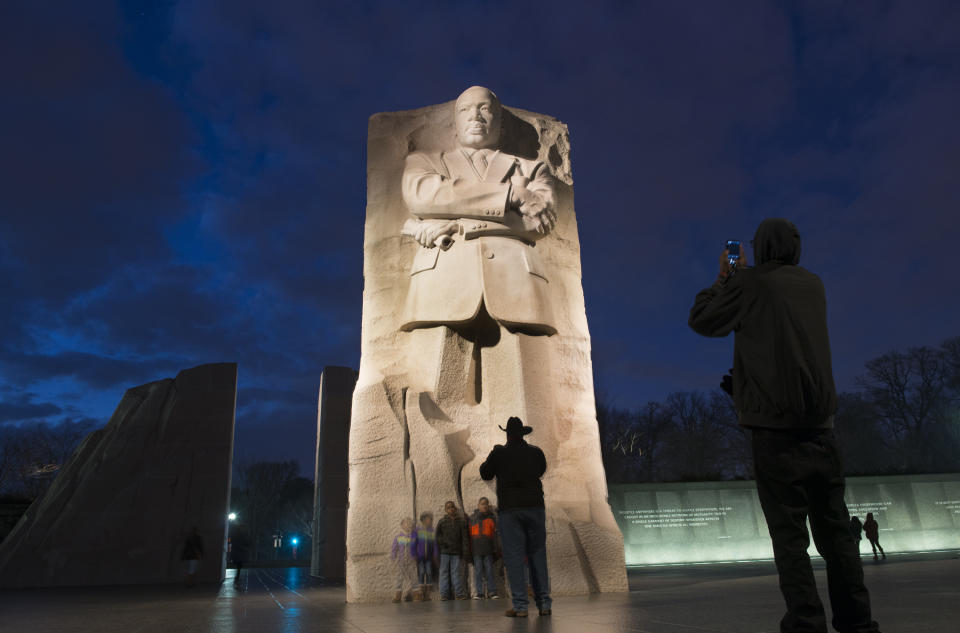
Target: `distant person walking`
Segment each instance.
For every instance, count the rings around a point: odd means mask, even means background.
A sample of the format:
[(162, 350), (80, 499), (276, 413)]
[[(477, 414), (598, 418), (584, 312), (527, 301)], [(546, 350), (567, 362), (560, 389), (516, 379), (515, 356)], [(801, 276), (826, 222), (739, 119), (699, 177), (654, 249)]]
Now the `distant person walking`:
[(545, 510), (541, 478), (546, 471), (546, 459), (541, 449), (526, 442), (523, 437), (534, 430), (516, 417), (510, 417), (506, 425), (507, 444), (495, 446), (479, 469), (482, 480), (496, 479), (496, 490), (503, 559), (507, 572), (513, 606), (504, 613), (509, 617), (528, 617), (528, 598), (524, 573), (524, 557), (528, 557), (535, 602), (541, 616), (551, 616), (552, 606), (546, 552)]
[(862, 524), (857, 516), (852, 516), (850, 520), (850, 532), (853, 537), (859, 554), (861, 541), (862, 541), (862, 531), (863, 527)]
[(849, 516), (844, 501), (845, 483), (838, 446), (832, 429), (837, 405), (827, 327), (825, 290), (819, 277), (798, 265), (801, 249), (800, 235), (793, 223), (783, 219), (765, 219), (759, 226), (752, 242), (755, 267), (747, 267), (745, 248), (736, 268), (730, 266), (727, 249), (721, 253), (719, 275), (714, 284), (698, 293), (688, 319), (690, 327), (703, 336), (722, 337), (735, 332), (732, 392), (741, 425), (751, 429), (755, 474), (760, 502), (768, 527), (787, 611), (780, 623), (780, 633), (827, 633), (827, 624), (807, 550), (809, 544), (807, 516), (817, 549), (826, 561), (834, 628), (842, 633), (876, 633), (880, 627), (872, 621), (869, 595), (864, 583), (861, 561), (849, 527)]
[(874, 560), (878, 560), (877, 550), (884, 560), (886, 558), (884, 551), (879, 542), (879, 524), (874, 518), (873, 513), (867, 513), (865, 522), (863, 524), (864, 533), (872, 546)]
[(250, 546), (250, 539), (245, 527), (237, 522), (233, 522), (230, 526), (231, 536), (231, 556), (235, 569), (234, 587), (239, 588), (243, 588), (242, 576), (241, 574), (245, 563), (248, 559)]
[(202, 538), (196, 526), (195, 525), (185, 539), (181, 552), (181, 560), (184, 561), (186, 568), (186, 583), (188, 587), (192, 587), (195, 581), (196, 574), (198, 571), (200, 562), (203, 558), (204, 552), (204, 547)]

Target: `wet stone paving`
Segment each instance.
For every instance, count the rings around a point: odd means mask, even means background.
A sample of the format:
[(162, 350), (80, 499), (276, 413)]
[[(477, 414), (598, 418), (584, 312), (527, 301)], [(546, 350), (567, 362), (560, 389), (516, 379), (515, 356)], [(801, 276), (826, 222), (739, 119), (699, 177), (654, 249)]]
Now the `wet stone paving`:
[[(326, 586), (301, 568), (252, 568), (241, 573), (239, 588), (235, 587), (233, 569), (221, 585), (119, 587), (0, 590), (0, 633), (206, 633), (451, 632), (464, 633), (530, 631), (565, 633), (770, 633), (777, 631), (782, 605), (773, 562), (635, 568), (629, 571), (630, 592), (623, 594), (555, 598), (552, 616), (540, 616), (533, 609), (527, 619), (504, 618), (508, 600), (406, 602), (398, 604), (346, 604), (344, 586)], [(952, 551), (932, 554), (891, 556), (885, 561), (863, 560), (876, 618), (885, 633), (956, 633), (960, 619), (960, 557)], [(814, 563), (822, 597), (826, 598), (825, 575), (821, 561)]]

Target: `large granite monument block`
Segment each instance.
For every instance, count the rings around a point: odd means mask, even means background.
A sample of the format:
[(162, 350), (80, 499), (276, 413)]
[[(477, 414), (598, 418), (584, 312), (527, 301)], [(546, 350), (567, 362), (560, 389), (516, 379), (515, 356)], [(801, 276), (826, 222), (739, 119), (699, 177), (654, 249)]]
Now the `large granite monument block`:
[(230, 493), (237, 377), (236, 363), (207, 364), (180, 372), (176, 377), (128, 389), (107, 425), (85, 437), (44, 496), (35, 501), (0, 547), (0, 587), (111, 585), (184, 582), (185, 570), (180, 556), (185, 537), (196, 526), (203, 540), (205, 553), (196, 576), (196, 582), (216, 582), (224, 578), (227, 516)]
[[(548, 465), (543, 481), (546, 503), (550, 578), (554, 595), (627, 590), (622, 538), (608, 503), (595, 411), (589, 338), (581, 281), (579, 242), (574, 211), (569, 138), (566, 126), (552, 117), (503, 106), (486, 88), (469, 88), (457, 103), (478, 97), (494, 105), (483, 116), (495, 122), (488, 127), (452, 102), (411, 111), (376, 114), (369, 121), (361, 366), (354, 396), (350, 434), (350, 491), (347, 534), (347, 601), (384, 601), (393, 595), (394, 572), (389, 561), (390, 546), (403, 518), (429, 511), (439, 518), (448, 499), (470, 512), (481, 495), (495, 501), (494, 483), (480, 480), (478, 468), (494, 445), (506, 442), (500, 426), (516, 415), (535, 430), (527, 439), (544, 450)], [(469, 141), (473, 134), (491, 140), (479, 149)]]

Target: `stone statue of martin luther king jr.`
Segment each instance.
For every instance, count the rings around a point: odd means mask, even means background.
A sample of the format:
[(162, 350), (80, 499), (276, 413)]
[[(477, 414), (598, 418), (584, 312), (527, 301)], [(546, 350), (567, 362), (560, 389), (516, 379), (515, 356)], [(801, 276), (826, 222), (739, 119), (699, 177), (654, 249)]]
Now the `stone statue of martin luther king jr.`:
[(408, 220), (403, 233), (415, 238), (420, 245), (410, 270), (411, 280), (401, 326), (402, 331), (445, 325), (456, 329), (470, 326), (475, 320), (488, 316), (512, 332), (547, 336), (556, 333), (546, 286), (549, 280), (534, 246), (555, 227), (554, 184), (548, 167), (541, 161), (529, 160), (500, 151), (502, 112), (498, 97), (487, 88), (474, 86), (461, 93), (454, 106), (457, 147), (441, 152), (414, 152), (407, 156), (402, 179), (402, 196), (414, 219)]

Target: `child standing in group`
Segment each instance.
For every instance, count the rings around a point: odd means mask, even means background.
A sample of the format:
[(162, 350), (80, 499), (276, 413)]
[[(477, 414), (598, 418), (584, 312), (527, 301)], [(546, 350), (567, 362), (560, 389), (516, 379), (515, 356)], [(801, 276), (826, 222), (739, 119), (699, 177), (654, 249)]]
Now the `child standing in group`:
[[(475, 592), (474, 599), (481, 599), (485, 598), (498, 599), (496, 583), (493, 568), (494, 559), (496, 554), (496, 518), (490, 507), (489, 500), (485, 497), (480, 497), (477, 508), (472, 514), (469, 520), (469, 526), (474, 567), (474, 586)], [(487, 584), (484, 591), (484, 580)]]
[(416, 538), (417, 543), (416, 548), (417, 572), (421, 600), (429, 600), (433, 577), (433, 566), (437, 557), (436, 541), (433, 526), (433, 513), (425, 512), (420, 515), (420, 525), (417, 531)]
[[(442, 600), (448, 600), (455, 596), (458, 599), (469, 599), (465, 591), (461, 561), (469, 555), (469, 544), (468, 533), (465, 519), (460, 515), (454, 502), (446, 501), (444, 508), (445, 514), (437, 524), (435, 534), (436, 542), (440, 555), (439, 588)], [(451, 577), (453, 586), (454, 594), (450, 593)]]
[(416, 534), (413, 530), (413, 520), (408, 517), (401, 520), (401, 531), (395, 535), (391, 551), (391, 558), (395, 564), (396, 586), (396, 591), (393, 601), (395, 603), (401, 602), (405, 595), (409, 596), (416, 577), (416, 553), (417, 549)]

